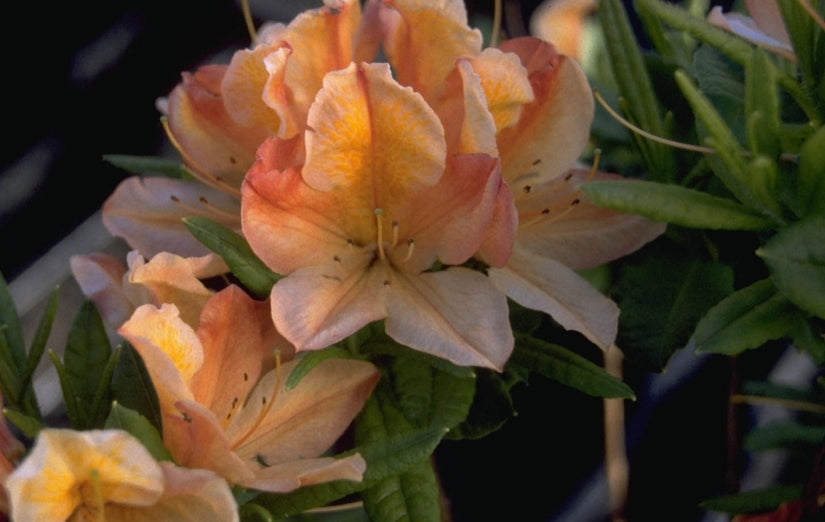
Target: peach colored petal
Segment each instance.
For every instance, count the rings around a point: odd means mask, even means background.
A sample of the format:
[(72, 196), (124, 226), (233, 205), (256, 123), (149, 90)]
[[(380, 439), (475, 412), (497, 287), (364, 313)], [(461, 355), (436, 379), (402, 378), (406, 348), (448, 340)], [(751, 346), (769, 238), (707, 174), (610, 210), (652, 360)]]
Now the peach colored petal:
[(236, 455), (220, 421), (211, 410), (192, 400), (180, 400), (175, 403), (176, 410), (163, 416), (163, 437), (164, 443), (176, 461), (181, 465), (192, 468), (208, 469), (220, 475), (233, 484), (252, 478), (254, 474), (247, 464)]
[(399, 342), (415, 349), (449, 360), (455, 364), (481, 366), (501, 370), (513, 348), (513, 338), (509, 323), (506, 299), (482, 273), (458, 267), (442, 271), (422, 274), (418, 277), (398, 277), (393, 280), (393, 291), (387, 294), (386, 301), (389, 314), (385, 324), (387, 333)]
[(794, 50), (790, 44), (790, 40), (779, 13), (777, 3), (770, 0), (762, 0), (747, 4), (749, 10), (753, 7), (752, 18), (735, 12), (723, 13), (721, 6), (713, 6), (708, 15), (707, 20), (710, 24), (731, 32), (755, 44), (763, 47), (792, 61), (796, 60)]
[(324, 79), (324, 89), (320, 91), (309, 113), (308, 124), (311, 130), (307, 134), (307, 156), (303, 171), (304, 179), (311, 187), (325, 191), (335, 188), (346, 188), (351, 205), (371, 210), (385, 206), (407, 192), (436, 183), (443, 172), (446, 153), (443, 129), (436, 115), (418, 94), (394, 81), (388, 64), (352, 64), (344, 70), (329, 73)]
[(378, 370), (369, 362), (346, 359), (328, 359), (315, 366), (291, 391), (285, 388), (285, 379), (296, 366), (297, 361), (287, 362), (280, 370), (273, 370), (263, 377), (248, 399), (247, 404), (234, 418), (226, 430), (237, 454), (256, 470), (291, 461), (316, 457), (330, 449), (362, 408), (379, 378)]
[(196, 522), (213, 521), (237, 522), (239, 518), (238, 508), (227, 482), (219, 476), (206, 470), (181, 468), (169, 462), (160, 462), (159, 465), (163, 473), (165, 487), (163, 496), (154, 505), (139, 510), (119, 505), (106, 506), (106, 520), (137, 522), (160, 522), (164, 521), (179, 522)]
[(192, 395), (189, 386), (193, 375), (203, 364), (203, 350), (194, 330), (180, 318), (176, 306), (172, 304), (164, 304), (159, 308), (149, 305), (143, 305), (137, 308), (132, 316), (118, 331), (141, 355), (157, 392), (162, 411), (172, 411), (174, 402), (180, 399), (191, 399)]
[(515, 239), (520, 247), (536, 254), (552, 258), (575, 270), (590, 268), (607, 263), (634, 251), (663, 233), (666, 227), (665, 223), (657, 223), (637, 215), (621, 213), (610, 209), (593, 205), (578, 189), (580, 184), (591, 179), (622, 179), (618, 176), (598, 172), (592, 178), (588, 170), (576, 169), (570, 172), (570, 178), (542, 187), (535, 188), (518, 202), (520, 225)]
[(267, 360), (276, 348), (280, 349), (281, 357), (288, 361), (295, 351), (277, 332), (271, 320), (269, 303), (265, 301), (255, 301), (234, 284), (212, 296), (203, 308), (197, 333), (204, 350), (204, 363), (193, 377), (191, 385), (194, 399), (216, 413), (219, 418), (224, 418), (236, 409), (238, 400), (246, 397), (259, 378), (263, 361)]
[[(147, 262), (134, 267), (130, 271), (128, 279), (129, 283), (146, 287), (152, 294), (154, 299), (153, 304), (171, 303), (175, 304), (182, 319), (193, 328), (197, 327), (201, 310), (213, 292), (204, 286), (196, 274), (192, 263), (189, 259), (165, 252), (161, 252), (153, 257)], [(203, 264), (203, 260), (195, 260), (195, 266)]]
[(145, 178), (131, 177), (121, 182), (103, 205), (103, 223), (113, 236), (122, 238), (133, 248), (139, 250), (144, 257), (149, 258), (160, 252), (171, 252), (184, 257), (200, 257), (211, 253), (206, 247), (193, 237), (182, 222), (182, 218), (193, 216), (205, 216), (233, 229), (239, 229), (239, 203), (237, 199), (198, 183), (154, 176)]
[(538, 256), (522, 249), (517, 246), (506, 267), (489, 269), (489, 278), (511, 298), (523, 306), (547, 313), (564, 328), (576, 331), (582, 334), (593, 343), (605, 349), (615, 341), (618, 325), (619, 310), (615, 303), (599, 292), (588, 282), (568, 267), (550, 258)]
[(523, 106), (533, 101), (533, 90), (529, 80), (528, 75), (518, 56), (512, 53), (505, 53), (495, 48), (487, 48), (479, 55), (469, 60), (475, 73), (480, 77), (482, 86), (487, 100), (488, 108), (493, 117), (498, 131), (513, 126), (520, 118)]
[(107, 430), (76, 431), (65, 429), (46, 428), (41, 430), (29, 455), (7, 479), (5, 485), (10, 497), (12, 520), (67, 520), (77, 508), (95, 509), (95, 504), (92, 482), (95, 471), (103, 502), (107, 504), (116, 503), (140, 507), (153, 505), (163, 493), (163, 471), (139, 441), (124, 431)]
[(281, 463), (260, 470), (253, 479), (244, 482), (243, 485), (250, 488), (266, 491), (284, 493), (292, 491), (300, 487), (337, 480), (361, 481), (367, 464), (360, 455), (356, 454), (345, 458), (309, 458)]
[[(483, 39), (479, 30), (468, 28), (466, 8), (461, 0), (440, 0), (436, 2), (424, 0), (385, 0), (381, 18), (386, 28), (384, 47), (387, 56), (397, 73), (397, 79), (403, 85), (411, 86), (429, 101), (437, 100), (440, 96), (446, 77), (453, 68), (456, 58), (463, 56), (475, 56), (481, 52)], [(376, 3), (382, 0), (369, 0)]]
[(300, 351), (321, 349), (349, 336), (368, 323), (386, 317), (386, 312), (381, 291), (387, 278), (386, 270), (380, 264), (371, 270), (366, 270), (366, 263), (373, 258), (371, 251), (363, 264), (354, 266), (350, 270), (336, 274), (333, 264), (306, 267), (297, 270), (274, 285), (271, 296), (273, 321), (277, 329)]
[(493, 214), (486, 236), (476, 255), (480, 260), (493, 267), (501, 267), (505, 266), (511, 254), (518, 225), (518, 212), (514, 203), (514, 199), (508, 185), (503, 184), (496, 198)]
[(134, 309), (134, 305), (127, 297), (122, 288), (123, 277), (126, 272), (126, 268), (120, 260), (108, 254), (102, 253), (92, 253), (88, 255), (75, 255), (70, 258), (70, 267), (74, 278), (85, 296), (92, 300), (106, 323), (116, 328), (125, 322), (131, 315)]
[(539, 39), (527, 37), (508, 40), (501, 45), (500, 50), (517, 53), (528, 72), (536, 100), (524, 106), (522, 116), (517, 124), (501, 131), (498, 138), (499, 150), (501, 155), (503, 175), (516, 195), (526, 185), (549, 181), (564, 175), (573, 165), (588, 142), (594, 110), (593, 96), (585, 75), (574, 60), (558, 54), (550, 44)]
[(465, 59), (458, 59), (454, 70), (447, 79), (444, 97), (436, 106), (436, 110), (444, 126), (447, 146), (450, 153), (483, 153), (497, 157), (498, 151), (496, 140), (496, 123), (488, 108), (487, 100), (480, 77), (474, 72), (471, 63)]
[(167, 116), (170, 131), (180, 149), (185, 163), (198, 172), (206, 174), (205, 179), (215, 186), (227, 185), (237, 190), (240, 185), (244, 172), (254, 160), (254, 154), (257, 147), (267, 134), (268, 128), (251, 122), (237, 122), (227, 111), (221, 85), (228, 67), (221, 65), (207, 65), (197, 70), (194, 74), (183, 73), (181, 83), (170, 93), (166, 105)]
[(581, 60), (584, 41), (585, 25), (588, 17), (595, 12), (597, 0), (545, 0), (537, 7), (533, 11), (530, 21), (530, 33), (535, 36), (547, 41), (554, 45), (560, 53)]

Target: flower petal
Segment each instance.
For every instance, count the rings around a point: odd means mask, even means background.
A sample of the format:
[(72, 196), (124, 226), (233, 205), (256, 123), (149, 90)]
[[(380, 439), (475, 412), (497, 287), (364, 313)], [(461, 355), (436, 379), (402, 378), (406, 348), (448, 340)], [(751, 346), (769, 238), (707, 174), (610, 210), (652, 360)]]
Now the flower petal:
[(298, 361), (291, 361), (265, 375), (248, 399), (246, 407), (240, 411), (228, 428), (227, 432), (237, 454), (256, 470), (291, 461), (317, 457), (329, 449), (341, 435), (362, 408), (379, 378), (378, 370), (368, 362), (349, 359), (327, 359), (315, 366), (294, 389), (286, 390), (284, 380), (295, 367)]
[(512, 351), (514, 341), (510, 326), (506, 299), (482, 273), (455, 266), (443, 271), (422, 274), (417, 277), (395, 278), (386, 298), (388, 315), (385, 325), (386, 332), (397, 341), (412, 348), (447, 359), (458, 365), (489, 367), (500, 371)]
[(503, 176), (516, 194), (526, 184), (536, 184), (549, 181), (564, 175), (573, 165), (588, 142), (594, 111), (594, 103), (592, 93), (584, 73), (575, 61), (557, 53), (551, 45), (537, 38), (524, 37), (508, 40), (500, 46), (501, 51), (517, 53), (528, 72), (536, 100), (522, 107), (522, 116), (516, 125), (502, 130), (497, 138), (501, 155)]
[[(516, 240), (520, 247), (535, 254), (552, 258), (575, 270), (590, 268), (606, 263), (633, 252), (663, 233), (666, 228), (666, 224), (654, 222), (637, 215), (622, 213), (592, 204), (578, 189), (582, 183), (591, 179), (622, 179), (618, 176), (602, 173), (591, 176), (588, 170), (574, 169), (565, 180), (534, 189), (518, 201), (519, 225)], [(544, 209), (553, 209), (547, 213)]]
[(192, 399), (192, 395), (189, 386), (192, 376), (203, 364), (203, 350), (194, 330), (179, 317), (177, 307), (172, 304), (164, 304), (159, 308), (149, 305), (143, 305), (137, 308), (132, 316), (118, 331), (141, 355), (157, 392), (161, 408), (167, 411), (173, 411), (173, 403), (180, 398)]
[(126, 273), (126, 268), (120, 260), (108, 254), (102, 253), (92, 253), (88, 255), (75, 255), (70, 258), (70, 265), (73, 276), (85, 296), (94, 302), (106, 323), (117, 328), (129, 318), (134, 310), (134, 306), (127, 297), (123, 289), (123, 277)]
[(479, 55), (469, 59), (474, 72), (480, 77), (490, 113), (493, 115), (497, 130), (501, 130), (514, 124), (519, 121), (524, 105), (534, 100), (533, 91), (527, 72), (517, 55), (494, 48), (487, 48)]
[[(435, 2), (424, 0), (383, 0), (384, 7), (380, 15), (387, 30), (383, 48), (397, 73), (398, 81), (403, 85), (411, 86), (429, 101), (438, 99), (447, 76), (454, 66), (456, 58), (463, 56), (475, 56), (481, 52), (483, 39), (479, 30), (468, 28), (466, 8), (461, 0), (442, 0)], [(376, 3), (382, 0), (368, 0)]]
[(506, 267), (489, 269), (489, 275), (495, 284), (511, 298), (520, 304), (529, 308), (545, 312), (566, 329), (578, 331), (595, 344), (605, 349), (613, 343), (617, 334), (619, 310), (614, 302), (599, 292), (588, 282), (568, 267), (550, 258), (541, 257), (516, 247)]
[(138, 250), (147, 259), (160, 252), (171, 252), (184, 257), (200, 257), (211, 253), (204, 245), (195, 239), (182, 222), (182, 218), (197, 215), (205, 216), (217, 221), (232, 229), (239, 229), (239, 204), (237, 199), (209, 188), (202, 184), (154, 176), (145, 178), (135, 177), (124, 179), (103, 205), (103, 223), (113, 236), (122, 238), (133, 248)]
[(236, 189), (240, 186), (244, 172), (254, 160), (254, 153), (258, 145), (265, 137), (268, 129), (264, 126), (251, 126), (245, 122), (239, 123), (227, 112), (221, 90), (221, 86), (227, 67), (220, 65), (207, 65), (197, 70), (194, 74), (182, 73), (183, 81), (169, 94), (166, 111), (169, 129), (186, 163), (195, 171), (205, 175), (204, 180), (216, 186), (224, 184)]
[(191, 387), (194, 399), (214, 412), (221, 418), (236, 408), (233, 404), (246, 397), (260, 376), (262, 365), (274, 349), (279, 349), (286, 360), (292, 357), (294, 350), (276, 331), (271, 319), (269, 303), (253, 300), (245, 292), (235, 285), (231, 285), (213, 296), (203, 308), (197, 333), (204, 350), (204, 363), (193, 377)]
[(263, 491), (282, 493), (290, 492), (300, 487), (337, 480), (361, 481), (367, 464), (360, 455), (356, 454), (343, 458), (310, 458), (297, 460), (276, 464), (259, 471), (254, 478), (243, 483), (246, 487)]
[(31, 452), (5, 482), (12, 508), (11, 515), (13, 520), (67, 520), (79, 506), (94, 507), (92, 480), (97, 480), (104, 503), (119, 503), (131, 506), (146, 506), (155, 503), (164, 491), (163, 474), (160, 467), (141, 443), (126, 432), (118, 430), (97, 430), (81, 431), (47, 428), (40, 431)]

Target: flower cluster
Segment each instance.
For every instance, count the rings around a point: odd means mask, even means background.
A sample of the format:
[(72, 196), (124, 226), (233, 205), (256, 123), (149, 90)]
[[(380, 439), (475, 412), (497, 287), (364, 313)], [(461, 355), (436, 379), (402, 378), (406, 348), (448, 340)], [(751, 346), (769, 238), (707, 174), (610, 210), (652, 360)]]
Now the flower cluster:
[[(420, 363), (437, 378), (472, 384), (474, 374), (461, 372), (464, 366), (503, 372), (517, 344), (510, 317), (514, 305), (542, 313), (605, 350), (616, 341), (619, 308), (578, 272), (616, 260), (663, 234), (665, 224), (594, 205), (579, 188), (583, 182), (619, 178), (578, 162), (589, 140), (594, 104), (588, 81), (577, 62), (537, 37), (514, 38), (484, 49), (481, 31), (469, 27), (464, 5), (459, 0), (327, 0), (323, 7), (304, 12), (288, 24), (263, 25), (250, 48), (237, 51), (228, 65), (207, 65), (190, 74), (158, 105), (187, 176), (180, 178), (134, 176), (125, 180), (104, 204), (102, 217), (108, 230), (133, 248), (125, 263), (103, 252), (72, 258), (73, 275), (106, 322), (139, 355), (159, 410), (156, 432), (162, 442), (153, 455), (123, 430), (41, 430), (32, 452), (5, 480), (14, 520), (87, 518), (103, 520), (238, 519), (232, 490), (282, 494), (332, 481), (361, 482), (370, 468), (370, 447), (402, 433), (401, 424), (443, 432), (464, 420), (473, 398), (471, 391), (464, 411), (444, 420), (444, 409), (390, 426), (384, 439), (364, 421), (355, 428), (356, 450), (337, 456), (330, 453), (377, 390), (380, 375), (403, 396), (399, 362)], [(190, 226), (196, 217), (209, 225), (221, 244), (241, 241), (231, 253), (195, 237)], [(270, 280), (261, 293), (247, 284), (243, 270), (253, 266)]]

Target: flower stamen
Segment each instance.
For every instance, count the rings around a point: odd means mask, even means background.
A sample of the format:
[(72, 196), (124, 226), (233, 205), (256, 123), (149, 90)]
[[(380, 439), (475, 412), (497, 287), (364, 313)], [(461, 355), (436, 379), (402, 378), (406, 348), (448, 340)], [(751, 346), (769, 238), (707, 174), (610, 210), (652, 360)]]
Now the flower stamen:
[(384, 260), (386, 259), (386, 255), (383, 246), (383, 212), (381, 208), (377, 208), (373, 211), (376, 217), (377, 235), (377, 243), (378, 255), (379, 259)]

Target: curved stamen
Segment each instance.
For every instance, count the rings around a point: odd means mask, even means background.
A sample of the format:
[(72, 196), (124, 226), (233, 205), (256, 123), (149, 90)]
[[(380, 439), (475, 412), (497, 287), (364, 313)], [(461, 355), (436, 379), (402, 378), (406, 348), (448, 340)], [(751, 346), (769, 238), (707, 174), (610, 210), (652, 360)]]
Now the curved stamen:
[(386, 259), (386, 255), (383, 246), (383, 212), (381, 208), (376, 208), (374, 211), (376, 217), (377, 235), (377, 246), (379, 259), (384, 260)]

